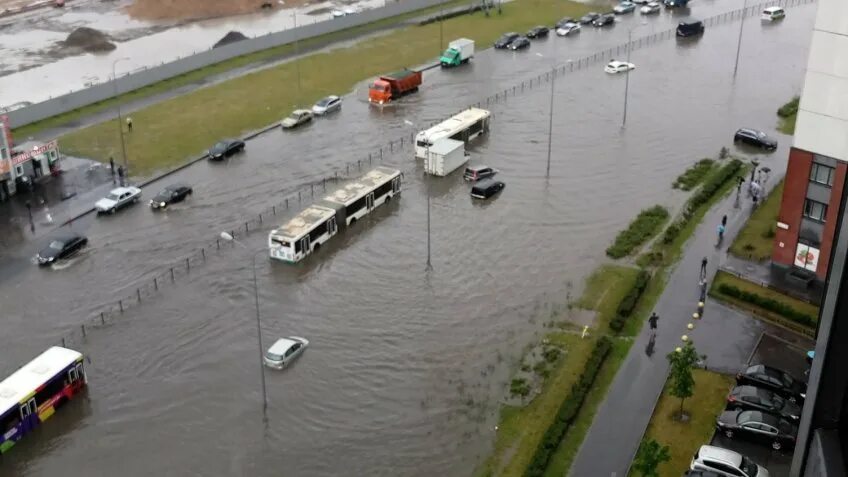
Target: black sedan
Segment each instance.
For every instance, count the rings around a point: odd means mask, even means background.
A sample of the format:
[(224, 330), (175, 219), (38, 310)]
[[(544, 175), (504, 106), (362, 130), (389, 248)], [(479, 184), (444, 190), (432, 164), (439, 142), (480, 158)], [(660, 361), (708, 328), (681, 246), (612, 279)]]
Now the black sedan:
[(514, 40), (520, 37), (520, 34), (513, 32), (503, 34), (498, 40), (496, 40), (493, 46), (497, 49), (504, 49), (508, 47)]
[(549, 27), (539, 25), (533, 28), (526, 33), (527, 38), (535, 39), (545, 37), (547, 37), (549, 32)]
[(570, 23), (574, 23), (578, 21), (571, 17), (565, 17), (557, 21), (555, 25), (555, 29), (562, 28), (565, 24)]
[(602, 27), (614, 25), (615, 21), (615, 17), (614, 14), (604, 14), (595, 19), (592, 23), (594, 27)]
[(36, 260), (40, 266), (46, 266), (54, 263), (59, 260), (69, 257), (84, 247), (87, 243), (87, 238), (81, 235), (73, 233), (68, 233), (57, 237), (51, 240), (47, 247), (43, 248), (36, 256)]
[(180, 183), (167, 186), (152, 199), (149, 204), (152, 209), (165, 209), (169, 205), (174, 203), (183, 201), (188, 196), (192, 194), (193, 191), (190, 185)]
[(526, 48), (530, 46), (530, 42), (528, 38), (521, 36), (516, 39), (510, 44), (508, 48), (512, 50), (518, 50)]
[(590, 12), (585, 15), (579, 19), (579, 23), (582, 24), (590, 24), (592, 23), (601, 16), (599, 13), (595, 12)]
[(763, 411), (796, 421), (800, 419), (801, 409), (797, 404), (784, 399), (771, 391), (751, 386), (736, 386), (729, 394), (727, 400), (727, 409), (757, 410)]
[(209, 160), (221, 160), (234, 154), (243, 151), (245, 148), (245, 142), (237, 139), (226, 139), (216, 143), (208, 152)]
[(802, 402), (805, 397), (806, 389), (806, 385), (802, 382), (782, 370), (761, 364), (757, 364), (749, 367), (736, 375), (736, 381), (738, 385), (750, 385), (770, 390), (782, 397), (794, 402)]
[(758, 130), (747, 128), (739, 128), (734, 135), (734, 142), (737, 143), (742, 142), (742, 143), (768, 150), (774, 150), (777, 148), (778, 144), (777, 140), (768, 136), (763, 132)]
[(758, 411), (745, 411), (736, 410), (723, 412), (718, 418), (716, 425), (718, 431), (724, 434), (727, 438), (742, 437), (768, 444), (775, 450), (794, 447), (798, 429), (796, 425), (788, 421), (769, 414)]

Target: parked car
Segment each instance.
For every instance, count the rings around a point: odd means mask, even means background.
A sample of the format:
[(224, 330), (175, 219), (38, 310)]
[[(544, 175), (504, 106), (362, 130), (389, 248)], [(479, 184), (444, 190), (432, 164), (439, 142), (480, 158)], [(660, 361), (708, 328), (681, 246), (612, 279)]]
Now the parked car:
[(41, 266), (46, 266), (54, 263), (62, 259), (67, 258), (81, 250), (87, 243), (87, 238), (79, 234), (73, 233), (67, 233), (58, 236), (51, 240), (49, 244), (38, 252), (36, 256), (37, 263)]
[(782, 19), (785, 17), (785, 11), (782, 7), (772, 6), (764, 9), (761, 15), (761, 20), (766, 21), (774, 21)]
[(568, 23), (575, 23), (578, 21), (571, 17), (564, 17), (555, 23), (555, 29), (561, 28), (563, 26)]
[(547, 37), (549, 32), (549, 28), (545, 26), (539, 25), (529, 30), (526, 35), (527, 38), (536, 39), (536, 38)]
[(580, 18), (579, 23), (582, 24), (590, 24), (592, 23), (601, 16), (599, 13), (595, 12), (590, 12)]
[(768, 150), (775, 150), (778, 145), (778, 141), (768, 136), (763, 132), (758, 130), (747, 128), (739, 128), (734, 135), (734, 142), (736, 143), (740, 142)]
[(781, 397), (767, 389), (758, 388), (753, 386), (744, 385), (734, 387), (728, 396), (727, 401), (727, 409), (757, 410), (775, 414), (787, 419), (796, 420), (800, 420), (801, 409), (799, 405)]
[(612, 26), (615, 22), (615, 18), (614, 14), (604, 14), (593, 21), (592, 23), (595, 27), (599, 27)]
[(717, 419), (717, 430), (728, 438), (741, 437), (768, 444), (775, 450), (794, 447), (798, 429), (796, 425), (778, 417), (761, 411), (749, 410), (724, 411)]
[(155, 210), (160, 209), (164, 209), (171, 204), (183, 201), (185, 198), (193, 193), (191, 186), (181, 183), (166, 186), (166, 187), (150, 200), (149, 204), (151, 208)]
[(508, 47), (512, 42), (520, 36), (518, 33), (512, 32), (503, 34), (498, 40), (496, 40), (493, 46), (497, 49), (504, 49)]
[(646, 15), (659, 13), (661, 9), (661, 6), (659, 2), (650, 2), (640, 8), (640, 13)]
[(96, 202), (95, 207), (98, 213), (109, 213), (113, 214), (118, 210), (126, 206), (136, 202), (141, 198), (142, 191), (138, 188), (130, 186), (126, 187), (121, 187), (113, 189), (106, 197), (101, 199)]
[(284, 118), (281, 122), (281, 127), (284, 129), (289, 129), (297, 127), (310, 122), (313, 118), (312, 112), (308, 110), (301, 109), (297, 109), (291, 113), (288, 117)]
[(635, 4), (629, 1), (623, 1), (617, 5), (613, 9), (614, 14), (625, 14), (634, 12), (636, 8)]
[(488, 199), (497, 194), (504, 189), (505, 185), (503, 182), (490, 178), (478, 180), (472, 188), (470, 194), (472, 198), (481, 199)]
[(210, 160), (220, 160), (242, 151), (245, 149), (245, 144), (243, 141), (236, 139), (224, 139), (215, 144), (208, 152), (208, 156)]
[(569, 23), (563, 25), (555, 31), (558, 36), (567, 36), (581, 32), (581, 24), (573, 22)]
[(471, 166), (467, 166), (464, 172), (464, 180), (469, 181), (475, 181), (493, 176), (499, 172), (498, 170), (488, 166), (484, 165), (473, 165)]
[(713, 471), (724, 477), (769, 477), (769, 472), (764, 468), (753, 462), (749, 458), (731, 450), (709, 445), (702, 445), (695, 454), (690, 464), (690, 470), (696, 470)]
[(689, 37), (698, 35), (703, 34), (704, 30), (704, 25), (702, 21), (696, 20), (690, 20), (688, 21), (680, 22), (677, 27), (676, 32), (676, 37)]
[(805, 399), (806, 385), (800, 380), (795, 378), (788, 373), (779, 369), (761, 364), (756, 364), (749, 367), (736, 375), (736, 381), (738, 385), (750, 385), (770, 390), (792, 402), (800, 402)]
[(312, 108), (312, 113), (315, 115), (322, 115), (331, 113), (337, 111), (341, 108), (341, 98), (338, 96), (332, 95), (324, 98), (315, 103)]
[(278, 339), (265, 353), (263, 359), (266, 366), (276, 369), (282, 369), (286, 367), (303, 353), (309, 344), (308, 340), (300, 337), (290, 336), (290, 337)]
[(525, 37), (521, 36), (516, 39), (510, 44), (508, 48), (514, 51), (521, 50), (519, 49), (524, 49), (530, 46), (530, 40)]
[(709, 470), (687, 470), (683, 477), (724, 477), (724, 474), (720, 474), (716, 472)]
[(624, 62), (616, 60), (612, 60), (605, 66), (604, 71), (610, 74), (615, 74), (629, 71), (635, 69), (635, 65), (632, 63)]

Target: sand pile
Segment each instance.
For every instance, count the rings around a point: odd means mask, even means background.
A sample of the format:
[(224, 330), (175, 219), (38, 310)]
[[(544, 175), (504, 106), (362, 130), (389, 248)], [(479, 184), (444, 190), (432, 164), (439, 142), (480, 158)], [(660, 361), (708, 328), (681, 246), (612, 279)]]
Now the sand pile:
[(236, 31), (230, 31), (223, 37), (217, 42), (212, 47), (215, 48), (222, 46), (239, 41), (247, 39), (245, 35), (240, 32)]
[[(255, 12), (265, 9), (283, 7), (277, 0), (135, 0), (133, 4), (127, 7), (127, 11), (131, 17), (148, 20), (164, 20), (168, 19), (187, 20), (203, 19)], [(291, 7), (306, 4), (309, 0), (285, 0), (285, 7)]]
[(117, 47), (109, 41), (111, 39), (106, 34), (94, 29), (86, 27), (78, 27), (60, 44), (66, 48), (78, 49), (87, 52), (102, 52), (114, 50)]

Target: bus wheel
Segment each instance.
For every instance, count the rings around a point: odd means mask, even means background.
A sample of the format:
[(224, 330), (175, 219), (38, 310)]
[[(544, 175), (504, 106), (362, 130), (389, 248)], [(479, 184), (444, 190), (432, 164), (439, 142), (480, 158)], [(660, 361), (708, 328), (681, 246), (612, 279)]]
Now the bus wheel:
[(352, 218), (350, 224), (352, 226), (356, 223), (357, 219), (356, 218)]
[(313, 253), (317, 253), (320, 249), (322, 244), (318, 243), (314, 245), (313, 249)]
[(385, 200), (384, 199), (384, 203), (389, 203), (391, 200), (391, 196), (387, 196)]

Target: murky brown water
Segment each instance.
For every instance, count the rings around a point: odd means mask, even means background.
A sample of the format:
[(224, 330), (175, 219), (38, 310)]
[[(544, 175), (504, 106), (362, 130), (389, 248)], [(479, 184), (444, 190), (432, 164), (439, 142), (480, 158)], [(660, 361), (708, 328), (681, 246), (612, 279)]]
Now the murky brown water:
[[(129, 311), (115, 324), (91, 332), (82, 348), (91, 357), (89, 398), (73, 403), (38, 432), (18, 445), (0, 464), (0, 474), (36, 476), (77, 469), (78, 475), (467, 475), (490, 448), (498, 403), (511, 369), (534, 334), (542, 329), (541, 313), (573, 292), (599, 262), (608, 243), (639, 209), (658, 202), (671, 205), (685, 197), (669, 188), (672, 180), (693, 161), (716, 153), (742, 124), (773, 131), (776, 108), (799, 90), (815, 6), (793, 8), (780, 25), (747, 24), (739, 75), (732, 78), (738, 23), (712, 28), (698, 42), (669, 42), (634, 52), (627, 129), (620, 129), (624, 77), (604, 75), (601, 65), (557, 80), (551, 178), (545, 179), (549, 90), (546, 86), (489, 107), (495, 115), (490, 136), (471, 150), (472, 160), (498, 167), (507, 187), (499, 197), (485, 204), (472, 203), (461, 177), (422, 181), (408, 150), (384, 160), (407, 171), (403, 197), (340, 236), (307, 263), (294, 267), (258, 260), (264, 342), (289, 334), (308, 337), (312, 345), (295, 365), (284, 372), (268, 372), (269, 426), (262, 428), (249, 254), (238, 248), (221, 253), (158, 298)], [(196, 186), (189, 206), (154, 215), (142, 205), (88, 224), (91, 250), (63, 271), (25, 267), (0, 282), (4, 332), (0, 342), (3, 375), (56, 341), (121, 289), (279, 199), (283, 193), (371, 150), (372, 146), (410, 131), (403, 119), (426, 123), (548, 68), (553, 57), (559, 62), (620, 43), (637, 16), (606, 32), (588, 29), (575, 39), (550, 38), (521, 53), (483, 51), (468, 69), (428, 72), (422, 92), (379, 114), (364, 105), (362, 88), (347, 99), (341, 114), (289, 135), (274, 131), (248, 143), (248, 153), (223, 166), (202, 163), (179, 176)], [(426, 274), (425, 186), (431, 187), (434, 271)], [(735, 7), (732, 2), (715, 1), (693, 5), (692, 14), (705, 16)], [(783, 168), (790, 138), (782, 137), (780, 151), (762, 159), (777, 171)], [(677, 20), (662, 14), (641, 29), (666, 29)], [(249, 236), (249, 247), (264, 247), (264, 232)]]

